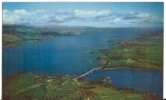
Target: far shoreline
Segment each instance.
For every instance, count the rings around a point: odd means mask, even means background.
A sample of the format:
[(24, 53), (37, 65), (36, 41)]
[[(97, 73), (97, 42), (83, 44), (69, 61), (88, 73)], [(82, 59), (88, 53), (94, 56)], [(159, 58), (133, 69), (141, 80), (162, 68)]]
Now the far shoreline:
[(121, 69), (125, 69), (138, 70), (151, 71), (156, 71), (163, 72), (163, 70), (157, 69), (151, 69), (147, 68), (133, 67), (134, 68), (130, 67), (113, 67), (111, 68), (101, 68), (98, 70), (112, 70)]

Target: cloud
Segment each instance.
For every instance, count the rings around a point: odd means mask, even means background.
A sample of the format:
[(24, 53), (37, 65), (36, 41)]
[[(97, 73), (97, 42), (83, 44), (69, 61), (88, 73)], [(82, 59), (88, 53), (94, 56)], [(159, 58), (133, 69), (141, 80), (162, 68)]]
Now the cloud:
[(140, 23), (145, 23), (150, 24), (154, 23), (152, 24), (159, 23), (163, 23), (163, 20), (162, 19), (158, 19), (147, 13), (143, 13), (133, 12), (128, 15), (129, 16), (124, 17), (124, 20), (127, 20), (131, 22), (129, 23), (138, 23), (139, 24)]
[(126, 23), (129, 24), (133, 23), (138, 24), (142, 23), (147, 24), (152, 24), (159, 23), (163, 23), (163, 21), (154, 17), (148, 13), (140, 12), (131, 12), (127, 13), (122, 13), (124, 14), (120, 13), (115, 13), (110, 16), (108, 18), (107, 17), (108, 23), (113, 24), (119, 23), (123, 22), (125, 25)]
[(23, 9), (11, 11), (5, 9), (4, 11), (3, 9), (3, 24), (12, 24), (10, 25), (15, 24), (20, 24), (24, 23), (27, 18), (30, 14), (30, 13)]
[(47, 11), (41, 9), (36, 11), (38, 13), (43, 13)]
[(98, 18), (108, 16), (112, 13), (108, 10), (97, 10), (99, 11), (95, 10), (89, 11), (80, 10), (76, 9), (75, 11), (74, 9), (74, 14), (76, 17), (85, 19), (86, 18)]
[(13, 11), (13, 14), (24, 15), (28, 15), (29, 13), (24, 9), (19, 9), (21, 10), (17, 10)]
[(58, 10), (54, 12), (51, 13), (41, 9), (39, 10), (32, 11), (28, 11), (24, 9), (20, 9), (12, 11), (11, 11), (4, 9), (3, 12), (3, 24), (19, 24), (38, 25), (54, 25), (72, 21), (75, 21), (79, 23), (83, 22), (87, 22), (88, 25), (88, 22), (101, 22), (107, 24), (129, 24), (133, 23), (136, 24), (143, 23), (150, 24), (159, 23), (163, 23), (163, 20), (158, 19), (152, 16), (151, 14), (143, 12), (133, 12), (123, 13), (113, 12), (109, 10), (82, 10), (76, 9), (72, 11)]
[(119, 23), (119, 22), (123, 20), (120, 18), (114, 18), (116, 19), (109, 20), (108, 23), (113, 24)]
[(65, 22), (70, 21), (76, 19), (78, 19), (74, 16), (73, 12), (63, 11), (58, 11), (56, 12), (52, 15), (49, 16), (48, 21), (48, 22), (55, 23), (56, 24)]
[(98, 10), (100, 11), (92, 10), (93, 11), (89, 10), (91, 11), (79, 10), (78, 9), (74, 10), (69, 12), (70, 11), (61, 11), (63, 10), (55, 12), (56, 13), (52, 16), (51, 16), (49, 21), (51, 22), (60, 23), (66, 22), (74, 20), (81, 21), (95, 21), (102, 17), (108, 16), (110, 15), (110, 11), (108, 10)]
[(124, 15), (123, 19), (126, 20), (134, 20), (147, 18), (151, 17), (150, 14), (146, 13), (138, 12), (131, 12), (129, 13), (125, 15)]
[[(41, 24), (42, 20), (44, 21), (47, 19), (44, 19), (49, 17), (45, 17), (45, 15), (44, 10), (38, 10), (31, 12), (24, 9), (14, 10), (15, 11), (10, 11), (6, 9), (4, 9), (3, 12), (3, 24), (6, 25), (17, 25), (28, 24), (32, 25), (37, 24)], [(45, 21), (43, 24), (46, 23)]]
[(3, 24), (16, 24), (20, 19), (20, 17), (19, 16), (14, 14), (10, 11), (6, 10), (3, 10)]

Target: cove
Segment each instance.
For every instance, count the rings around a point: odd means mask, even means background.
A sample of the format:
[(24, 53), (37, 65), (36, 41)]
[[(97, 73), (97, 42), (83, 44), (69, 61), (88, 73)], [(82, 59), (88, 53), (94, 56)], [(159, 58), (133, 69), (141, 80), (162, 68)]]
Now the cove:
[(134, 89), (135, 90), (141, 92), (153, 93), (157, 95), (162, 96), (163, 86), (163, 73), (160, 71), (149, 70), (133, 69), (128, 69), (122, 68), (124, 69), (116, 69), (100, 70), (94, 71), (90, 74), (89, 74), (82, 78), (84, 78), (91, 81), (101, 80), (107, 77), (110, 77), (111, 83), (114, 86), (122, 88)]

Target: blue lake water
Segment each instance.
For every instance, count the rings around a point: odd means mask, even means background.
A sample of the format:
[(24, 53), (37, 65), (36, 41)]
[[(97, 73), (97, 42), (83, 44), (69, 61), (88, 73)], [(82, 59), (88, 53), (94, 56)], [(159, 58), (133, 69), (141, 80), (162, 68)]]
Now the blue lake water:
[[(128, 38), (132, 39), (139, 36), (143, 33), (148, 33), (149, 31), (150, 30), (134, 29), (120, 29), (116, 28), (118, 29), (109, 30), (105, 30), (86, 32), (79, 35), (65, 36), (58, 36), (52, 39), (37, 41), (38, 42), (24, 43), (23, 44), (11, 47), (3, 48), (3, 77), (7, 77), (15, 74), (21, 72), (35, 72), (39, 73), (56, 74), (69, 74), (80, 75), (90, 70), (95, 67), (98, 67), (98, 63), (95, 55), (88, 53), (95, 50), (97, 50), (107, 48), (113, 48), (110, 44), (109, 40), (114, 41), (120, 40), (123, 39), (128, 39)], [(138, 73), (135, 77), (142, 82), (148, 81), (146, 79), (146, 78), (141, 79), (142, 77), (142, 71), (132, 71)], [(122, 78), (123, 79), (119, 81), (123, 81), (125, 82), (121, 82), (122, 86), (127, 87), (129, 87), (128, 81), (126, 81)], [(157, 88), (158, 87), (158, 83), (150, 83), (150, 82), (146, 84), (155, 84)], [(116, 82), (120, 78), (118, 77), (114, 77), (118, 79), (114, 81), (118, 86), (118, 82)], [(138, 86), (141, 90), (141, 83), (140, 85), (138, 80), (136, 83), (138, 82)], [(126, 73), (123, 77), (128, 76), (130, 76)], [(150, 72), (145, 72), (149, 75), (151, 75)], [(105, 75), (109, 76), (109, 72)], [(162, 74), (159, 72), (153, 72), (156, 73)], [(116, 71), (118, 75), (119, 71)], [(112, 75), (111, 73), (110, 71), (110, 75)], [(102, 74), (103, 76), (106, 74)], [(150, 77), (151, 80), (151, 76), (147, 76)], [(121, 74), (123, 71), (120, 72)], [(154, 76), (156, 75), (155, 73)]]
[(145, 70), (131, 69), (114, 69), (110, 70), (102, 70), (94, 71), (90, 74), (85, 76), (84, 78), (91, 81), (94, 81), (103, 79), (107, 77), (110, 77), (111, 83), (113, 86), (117, 86), (117, 87), (133, 89), (137, 91), (143, 92), (147, 92), (154, 93), (154, 94), (162, 96), (163, 90), (163, 74), (159, 71), (149, 71)]

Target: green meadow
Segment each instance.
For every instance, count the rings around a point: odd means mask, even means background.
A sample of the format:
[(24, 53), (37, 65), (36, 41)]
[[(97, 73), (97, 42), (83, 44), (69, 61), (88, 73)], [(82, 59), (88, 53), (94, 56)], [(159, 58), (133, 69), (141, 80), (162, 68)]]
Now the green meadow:
[[(105, 79), (98, 81), (92, 82), (81, 79), (77, 80), (77, 82), (75, 80), (73, 76), (67, 76), (69, 75), (63, 76), (58, 75), (56, 76), (47, 75), (41, 74), (37, 74), (29, 73), (27, 74), (19, 74), (5, 81), (3, 81), (4, 83), (3, 90), (3, 94), (4, 100), (89, 100), (127, 100), (154, 100), (151, 98), (155, 98), (156, 97), (152, 94), (145, 94), (130, 90), (126, 89), (122, 89), (111, 86), (113, 85), (108, 84), (106, 79)], [(78, 81), (79, 85), (77, 84)]]
[(102, 68), (115, 68), (119, 67), (136, 68), (145, 69), (162, 70), (163, 68), (163, 38), (162, 34), (158, 33), (150, 33), (152, 34), (144, 35), (141, 37), (134, 40), (125, 40), (114, 43), (114, 47), (111, 49), (102, 49), (98, 51), (94, 52), (98, 57), (97, 59), (98, 59)]

